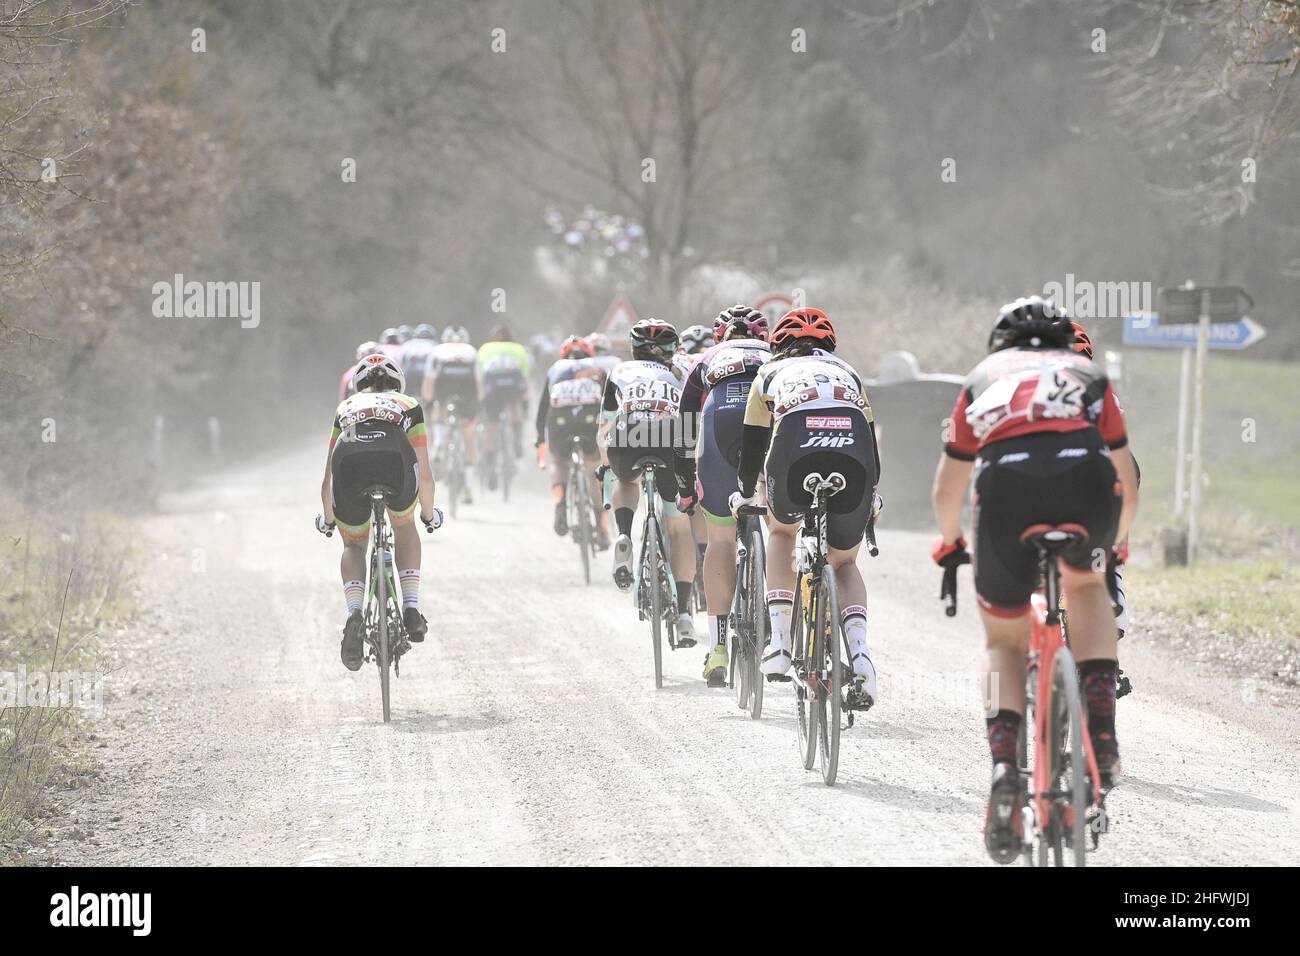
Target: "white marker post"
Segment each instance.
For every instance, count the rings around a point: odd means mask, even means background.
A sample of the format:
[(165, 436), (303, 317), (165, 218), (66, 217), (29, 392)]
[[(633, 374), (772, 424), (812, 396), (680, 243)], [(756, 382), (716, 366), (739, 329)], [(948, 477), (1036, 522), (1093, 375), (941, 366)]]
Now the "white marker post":
[(1187, 467), (1187, 432), (1190, 395), (1192, 349), (1182, 349), (1176, 443), (1176, 455), (1174, 481), (1174, 516), (1181, 518), (1185, 510), (1186, 500), (1185, 476)]
[(1199, 528), (1199, 512), (1203, 483), (1202, 468), (1203, 446), (1203, 408), (1204, 378), (1210, 331), (1210, 289), (1201, 289), (1201, 302), (1196, 350), (1195, 375), (1191, 460), (1188, 478), (1189, 483), (1187, 557), (1189, 567), (1195, 562)]

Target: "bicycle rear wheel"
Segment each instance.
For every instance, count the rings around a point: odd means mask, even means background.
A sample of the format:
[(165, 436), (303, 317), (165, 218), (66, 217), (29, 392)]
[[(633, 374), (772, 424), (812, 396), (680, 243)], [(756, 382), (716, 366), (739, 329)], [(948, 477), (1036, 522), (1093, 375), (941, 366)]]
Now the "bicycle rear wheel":
[[(1075, 662), (1069, 647), (1060, 647), (1053, 662), (1053, 713), (1057, 720), (1057, 726), (1053, 728), (1052, 767), (1052, 782), (1061, 793), (1053, 810), (1054, 821), (1060, 820), (1055, 858), (1056, 865), (1086, 866), (1088, 792), (1083, 737), (1086, 729), (1083, 717), (1084, 711)], [(1064, 706), (1056, 706), (1059, 700)]]
[(764, 694), (764, 679), (760, 668), (761, 658), (768, 641), (770, 623), (765, 604), (765, 549), (762, 532), (758, 521), (753, 520), (747, 546), (749, 561), (746, 576), (746, 585), (749, 617), (747, 657), (743, 662), (749, 671), (752, 690), (749, 711), (752, 720), (761, 719)]
[(662, 569), (662, 555), (660, 549), (660, 537), (657, 523), (652, 513), (647, 519), (645, 526), (645, 533), (648, 539), (643, 546), (647, 554), (647, 563), (646, 572), (642, 580), (642, 586), (650, 588), (650, 613), (656, 690), (663, 687), (662, 648), (663, 632), (663, 597), (661, 585)]
[(453, 444), (448, 455), (449, 469), (448, 481), (449, 489), (449, 512), (454, 519), (457, 515), (461, 497), (463, 492), (464, 468), (458, 442)]
[(504, 416), (497, 430), (497, 457), (503, 496), (503, 502), (509, 503), (510, 487), (514, 469), (514, 461), (511, 449), (510, 421), (508, 416)]
[[(390, 640), (388, 607), (389, 597), (389, 572), (381, 555), (379, 560), (374, 562), (378, 577), (377, 588), (377, 607), (378, 627), (377, 660), (381, 689), (382, 713), (384, 723), (390, 722)], [(381, 517), (376, 515), (375, 532), (376, 541), (381, 540)]]
[(796, 684), (796, 712), (801, 759), (805, 770), (812, 770), (816, 759), (820, 712), (816, 702), (816, 687), (815, 656), (818, 652), (815, 639), (815, 628), (808, 627), (806, 617), (812, 609), (804, 607), (804, 579), (802, 575), (796, 580), (795, 596), (791, 619), (791, 646), (795, 659), (792, 666), (799, 667), (801, 682)]
[(820, 647), (818, 658), (823, 668), (818, 704), (820, 710), (818, 760), (824, 781), (829, 786), (835, 784), (839, 757), (842, 709), (841, 636), (837, 590), (833, 571), (828, 567), (823, 570), (818, 588), (817, 613), (818, 643)]

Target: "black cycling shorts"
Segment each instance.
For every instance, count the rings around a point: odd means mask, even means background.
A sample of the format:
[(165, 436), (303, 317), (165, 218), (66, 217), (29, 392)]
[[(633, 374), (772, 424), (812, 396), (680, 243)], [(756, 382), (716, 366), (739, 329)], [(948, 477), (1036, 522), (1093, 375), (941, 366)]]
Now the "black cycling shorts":
[(738, 489), (737, 478), (741, 446), (743, 441), (746, 401), (752, 381), (735, 377), (716, 384), (707, 396), (702, 410), (696, 469), (700, 502), (706, 514), (717, 521), (732, 522), (729, 504), (730, 495)]
[(483, 395), (481, 404), (484, 417), (491, 421), (498, 419), (513, 406), (521, 404), (527, 397), (526, 383), (521, 372), (511, 376), (497, 376), (484, 382)]
[(448, 378), (440, 375), (435, 381), (433, 391), (434, 401), (444, 409), (450, 404), (454, 404), (457, 417), (462, 421), (472, 421), (478, 417), (479, 409), (477, 382), (471, 377), (458, 377)]
[(598, 453), (596, 439), (599, 426), (600, 404), (593, 404), (562, 407), (552, 407), (549, 411), (546, 426), (546, 434), (551, 453), (558, 460), (566, 460), (574, 438), (579, 438), (584, 455), (593, 456)]
[(994, 442), (981, 449), (977, 461), (973, 501), (974, 541), (973, 560), (976, 591), (982, 606), (991, 613), (1011, 617), (1025, 613), (1032, 593), (1039, 585), (1036, 551), (1020, 542), (1020, 536), (1030, 525), (1076, 523), (1088, 531), (1087, 541), (1062, 553), (1062, 560), (1074, 569), (1092, 570), (1095, 554), (1108, 555), (1113, 545), (1122, 504), (1122, 491), (1108, 452), (1097, 430), (1089, 428), (1070, 432), (1042, 432)]
[(674, 465), (680, 427), (676, 419), (666, 419), (650, 422), (629, 422), (622, 416), (618, 416), (609, 432), (607, 454), (610, 466), (616, 476), (623, 481), (638, 481), (647, 461), (653, 461), (660, 466), (656, 479), (656, 490), (664, 501), (675, 504), (677, 496), (677, 482)]
[(403, 431), (396, 426), (373, 427), (363, 433), (358, 425), (358, 433), (372, 436), (362, 440), (337, 443), (332, 454), (331, 463), (333, 505), (336, 523), (350, 530), (364, 530), (371, 521), (371, 503), (364, 490), (373, 485), (384, 485), (392, 491), (384, 496), (387, 507), (396, 514), (405, 514), (415, 505), (418, 492), (418, 466), (415, 452)]
[(826, 476), (839, 471), (846, 480), (846, 488), (828, 499), (828, 545), (838, 550), (850, 550), (860, 544), (864, 538), (878, 476), (871, 426), (862, 412), (854, 407), (791, 412), (781, 419), (768, 454), (766, 466), (769, 507), (774, 519), (785, 524), (796, 524), (812, 503), (812, 495), (803, 488), (803, 481), (812, 472)]

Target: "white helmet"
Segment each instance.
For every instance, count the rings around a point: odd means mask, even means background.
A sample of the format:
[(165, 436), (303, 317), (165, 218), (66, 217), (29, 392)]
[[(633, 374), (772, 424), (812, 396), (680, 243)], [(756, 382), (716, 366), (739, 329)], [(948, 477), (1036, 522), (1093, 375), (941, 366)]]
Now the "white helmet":
[(590, 344), (597, 355), (607, 355), (612, 353), (612, 344), (608, 336), (599, 332), (593, 332), (586, 336), (586, 341)]
[(714, 336), (711, 330), (702, 325), (694, 325), (683, 330), (680, 336), (680, 346), (683, 351), (689, 354), (694, 354), (714, 344)]
[(450, 326), (444, 330), (441, 340), (444, 343), (469, 343), (469, 333), (464, 327)]
[[(352, 383), (357, 392), (371, 390), (405, 392), (405, 376), (399, 364), (385, 353), (366, 355), (353, 369)], [(395, 386), (383, 387), (385, 379), (391, 379)]]

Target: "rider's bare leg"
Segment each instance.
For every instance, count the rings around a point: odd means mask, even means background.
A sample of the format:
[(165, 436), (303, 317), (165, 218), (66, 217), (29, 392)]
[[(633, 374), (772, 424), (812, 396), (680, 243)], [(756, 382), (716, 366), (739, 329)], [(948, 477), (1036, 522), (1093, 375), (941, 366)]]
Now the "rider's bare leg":
[(736, 545), (734, 524), (722, 524), (709, 521), (706, 525), (707, 545), (704, 561), (704, 580), (707, 610), (710, 616), (723, 616), (729, 614), (736, 583)]

